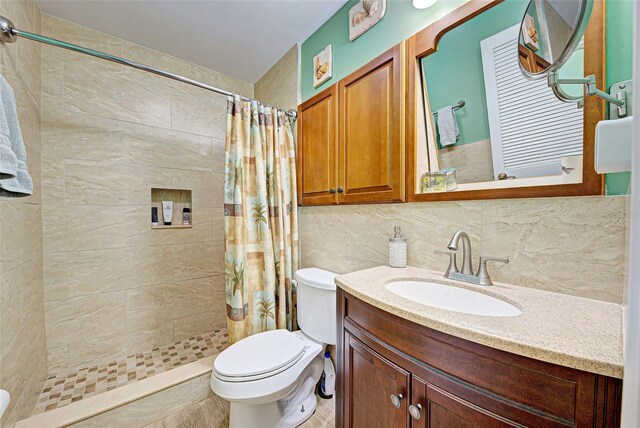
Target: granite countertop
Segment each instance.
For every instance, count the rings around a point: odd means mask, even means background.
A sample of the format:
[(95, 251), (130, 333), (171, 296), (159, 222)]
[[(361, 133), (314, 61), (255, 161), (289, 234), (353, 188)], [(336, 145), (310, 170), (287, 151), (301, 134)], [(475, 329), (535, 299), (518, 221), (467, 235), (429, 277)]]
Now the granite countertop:
[[(336, 277), (335, 282), (344, 291), (376, 307), (418, 324), (467, 340), (523, 356), (585, 371), (618, 378), (623, 377), (623, 311), (621, 305), (497, 282), (489, 288), (446, 279), (441, 273), (421, 268), (408, 267), (400, 269), (382, 266)], [(465, 288), (492, 296), (512, 304), (522, 311), (522, 315), (507, 317), (473, 315), (441, 309), (410, 301), (395, 294), (385, 288), (386, 283), (397, 280), (423, 280)]]

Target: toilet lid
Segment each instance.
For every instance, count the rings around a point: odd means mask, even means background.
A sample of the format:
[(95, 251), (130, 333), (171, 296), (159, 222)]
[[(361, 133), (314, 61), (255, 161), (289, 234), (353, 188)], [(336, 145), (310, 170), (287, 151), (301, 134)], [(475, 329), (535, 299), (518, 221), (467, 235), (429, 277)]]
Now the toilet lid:
[(305, 351), (305, 345), (302, 340), (287, 330), (281, 329), (257, 334), (244, 339), (232, 345), (221, 353), (214, 362), (214, 369), (216, 373), (225, 377), (259, 378), (285, 367), (297, 361)]

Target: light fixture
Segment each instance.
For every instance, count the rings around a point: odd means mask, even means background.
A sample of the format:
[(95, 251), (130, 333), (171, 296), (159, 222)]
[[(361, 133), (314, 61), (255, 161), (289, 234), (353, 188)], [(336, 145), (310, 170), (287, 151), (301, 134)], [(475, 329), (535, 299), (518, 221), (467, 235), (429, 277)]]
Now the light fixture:
[(430, 7), (434, 5), (438, 0), (412, 0), (412, 2), (413, 6), (417, 9), (425, 9)]

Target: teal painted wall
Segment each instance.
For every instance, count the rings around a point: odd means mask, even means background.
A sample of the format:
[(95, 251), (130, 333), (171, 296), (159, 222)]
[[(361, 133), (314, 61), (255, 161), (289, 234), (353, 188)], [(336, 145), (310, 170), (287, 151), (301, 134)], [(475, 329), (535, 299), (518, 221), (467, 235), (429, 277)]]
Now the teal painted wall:
[[(633, 30), (633, 0), (607, 0), (607, 17), (606, 22), (607, 34), (607, 87), (614, 83), (632, 78)], [(630, 178), (630, 172), (607, 174), (605, 180), (607, 194), (614, 195), (628, 193)]]
[(480, 42), (489, 37), (521, 22), (528, 0), (508, 0), (483, 13), (463, 25), (452, 30), (444, 35), (440, 42), (438, 52), (424, 58), (422, 62), (431, 109), (434, 112), (443, 107), (454, 104), (459, 100), (465, 100), (466, 106), (456, 112), (460, 136), (456, 144), (461, 145), (489, 139), (490, 135), (485, 91)]
[[(412, 5), (411, 0), (387, 0), (387, 8), (384, 18), (368, 31), (352, 42), (349, 41), (348, 26), (348, 12), (356, 4), (358, 0), (350, 0), (332, 17), (301, 45), (301, 93), (303, 102), (320, 91), (330, 86), (387, 50), (439, 19), (466, 2), (468, 0), (441, 0), (429, 9), (417, 10)], [(328, 44), (332, 44), (333, 60), (333, 77), (316, 89), (313, 88), (313, 57), (325, 48)]]
[[(348, 11), (358, 0), (351, 0), (301, 45), (301, 88), (302, 100), (306, 100), (323, 89), (333, 84), (380, 54), (463, 4), (467, 0), (441, 0), (432, 7), (424, 10), (418, 10), (413, 7), (410, 0), (388, 0), (386, 15), (380, 22), (353, 42), (348, 41)], [(617, 81), (630, 79), (632, 75), (633, 0), (607, 0), (607, 86)], [(333, 55), (333, 78), (314, 90), (312, 78), (313, 57), (328, 45), (332, 43)], [(607, 174), (606, 183), (608, 194), (627, 194), (630, 173)]]

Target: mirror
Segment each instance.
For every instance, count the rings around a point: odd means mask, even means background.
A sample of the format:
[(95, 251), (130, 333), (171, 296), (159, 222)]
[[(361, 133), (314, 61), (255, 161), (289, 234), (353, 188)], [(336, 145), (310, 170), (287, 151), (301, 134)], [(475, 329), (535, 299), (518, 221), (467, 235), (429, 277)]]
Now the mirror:
[[(581, 0), (505, 0), (445, 32), (439, 42), (437, 51), (418, 58), (416, 88), (418, 101), (416, 107), (417, 130), (415, 156), (414, 193), (454, 193), (471, 191), (574, 184), (583, 183), (584, 125), (584, 110), (578, 109), (575, 104), (559, 101), (545, 79), (531, 79), (520, 71), (524, 63), (538, 66), (530, 74), (542, 74), (558, 64), (564, 64), (562, 77), (568, 79), (584, 78), (584, 51), (580, 37), (574, 47), (571, 38), (575, 36), (575, 21), (584, 13)], [(528, 46), (525, 51), (520, 41), (523, 24), (532, 12), (536, 18), (544, 12), (549, 20), (571, 21), (572, 27), (566, 24), (564, 33), (547, 46), (542, 31), (536, 27), (538, 50), (534, 53)], [(582, 93), (571, 87), (575, 96), (581, 97)]]
[(593, 4), (592, 0), (531, 0), (521, 21), (518, 43), (518, 52), (520, 60), (520, 67), (525, 75), (532, 78), (545, 77), (549, 72), (558, 70), (566, 63), (571, 62), (572, 55), (580, 44), (590, 16)]

